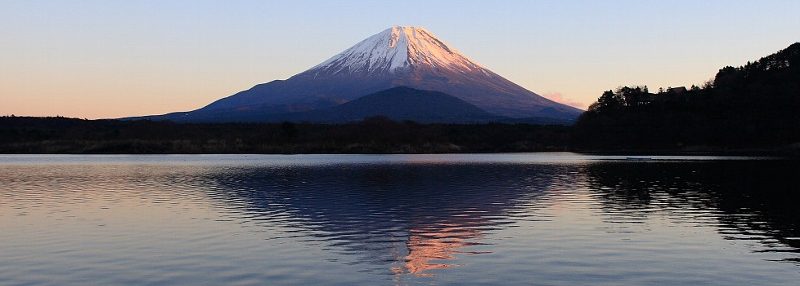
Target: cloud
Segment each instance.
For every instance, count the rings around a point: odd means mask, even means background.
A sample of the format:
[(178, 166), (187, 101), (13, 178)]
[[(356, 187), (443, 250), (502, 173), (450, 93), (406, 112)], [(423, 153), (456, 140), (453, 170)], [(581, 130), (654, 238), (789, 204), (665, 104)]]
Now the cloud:
[(573, 100), (569, 98), (566, 98), (562, 93), (558, 92), (548, 92), (543, 94), (542, 95), (542, 96), (553, 101), (563, 104), (582, 109), (587, 109), (589, 104)]

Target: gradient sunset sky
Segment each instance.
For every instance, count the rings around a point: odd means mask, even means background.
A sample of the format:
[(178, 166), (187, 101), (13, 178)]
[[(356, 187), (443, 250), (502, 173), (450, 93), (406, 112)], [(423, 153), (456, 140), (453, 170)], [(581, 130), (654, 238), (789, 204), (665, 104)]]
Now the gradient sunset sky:
[(698, 1), (360, 1), (208, 1), (198, 0), (150, 1), (72, 1), (0, 0), (0, 115), (63, 116), (86, 118), (108, 118), (192, 110), (259, 83), (288, 78), (325, 60), (365, 38), (394, 25), (423, 26), (473, 60), (532, 91), (584, 109), (604, 91), (623, 85), (647, 85), (652, 88), (700, 84), (712, 78), (720, 67), (741, 64), (775, 52), (800, 39), (800, 0), (754, 1), (720, 0)]

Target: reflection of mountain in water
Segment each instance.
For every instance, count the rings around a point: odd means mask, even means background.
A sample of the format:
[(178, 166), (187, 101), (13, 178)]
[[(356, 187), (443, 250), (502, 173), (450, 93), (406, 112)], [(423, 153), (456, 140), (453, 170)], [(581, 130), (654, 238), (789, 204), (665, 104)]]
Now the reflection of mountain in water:
[(620, 225), (647, 221), (651, 218), (669, 217), (670, 222), (716, 228), (728, 240), (757, 240), (762, 245), (753, 251), (800, 252), (798, 213), (790, 199), (795, 187), (787, 183), (798, 169), (797, 163), (749, 162), (606, 162), (557, 165), (553, 164), (359, 164), (246, 168), (233, 168), (208, 175), (208, 179), (215, 187), (209, 190), (209, 195), (227, 204), (234, 215), (265, 227), (284, 229), (275, 236), (300, 240), (330, 251), (357, 257), (354, 261), (371, 267), (370, 271), (427, 276), (435, 274), (433, 270), (450, 268), (458, 265), (459, 256), (487, 252), (495, 247), (484, 244), (498, 242), (484, 238), (525, 220), (547, 220), (548, 209), (569, 200), (569, 194), (583, 193), (588, 200), (580, 203), (605, 219), (602, 223)]
[[(800, 253), (800, 214), (793, 199), (799, 190), (793, 180), (797, 177), (800, 166), (797, 162), (777, 161), (742, 161), (738, 162), (686, 162), (644, 163), (640, 164), (618, 163), (592, 164), (586, 169), (590, 179), (590, 188), (596, 191), (605, 209), (603, 213), (609, 216), (626, 217), (645, 217), (654, 212), (668, 212), (672, 217), (685, 218), (686, 223), (707, 220), (716, 223), (720, 234), (731, 240), (756, 240), (765, 248), (754, 251)], [(799, 257), (787, 259), (799, 263)]]
[(247, 208), (241, 215), (300, 229), (300, 238), (320, 242), (329, 249), (368, 257), (361, 260), (386, 271), (388, 267), (393, 273), (409, 273), (420, 276), (432, 275), (429, 270), (453, 267), (458, 255), (480, 253), (481, 236), (521, 217), (532, 215), (531, 211), (519, 209), (531, 203), (558, 178), (559, 168), (550, 166), (486, 165), (348, 165), (344, 166), (238, 169), (212, 175), (212, 179), (225, 191), (214, 194), (238, 208)]

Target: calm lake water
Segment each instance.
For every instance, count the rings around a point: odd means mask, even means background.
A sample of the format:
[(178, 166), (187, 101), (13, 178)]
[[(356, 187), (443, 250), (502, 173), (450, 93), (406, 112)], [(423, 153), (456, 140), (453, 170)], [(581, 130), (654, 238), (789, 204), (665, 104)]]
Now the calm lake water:
[(800, 285), (800, 210), (797, 198), (800, 164), (796, 162), (728, 157), (668, 157), (634, 158), (545, 153), (541, 154), (447, 155), (202, 155), (136, 156), (0, 155), (0, 285), (511, 285)]

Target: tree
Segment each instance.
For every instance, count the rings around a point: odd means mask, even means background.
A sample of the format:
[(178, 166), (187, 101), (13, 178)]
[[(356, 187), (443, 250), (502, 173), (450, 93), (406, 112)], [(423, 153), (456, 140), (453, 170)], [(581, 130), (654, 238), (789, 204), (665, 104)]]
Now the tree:
[(597, 104), (593, 104), (590, 108), (590, 110), (601, 112), (605, 112), (609, 111), (618, 110), (624, 106), (624, 102), (622, 98), (612, 90), (609, 90), (604, 92), (597, 100)]
[(281, 125), (281, 130), (283, 134), (287, 139), (292, 140), (297, 136), (297, 128), (294, 123), (290, 122), (283, 122)]

